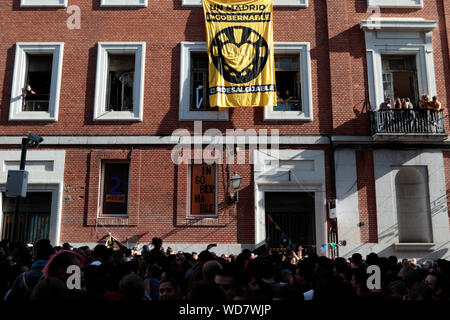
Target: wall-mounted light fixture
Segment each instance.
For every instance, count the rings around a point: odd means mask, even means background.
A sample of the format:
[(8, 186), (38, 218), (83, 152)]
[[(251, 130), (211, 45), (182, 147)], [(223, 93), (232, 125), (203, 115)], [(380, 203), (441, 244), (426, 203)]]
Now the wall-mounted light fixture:
[[(240, 175), (235, 172), (233, 176), (231, 178), (231, 183), (234, 190), (237, 190), (240, 188), (241, 181), (242, 179)], [(238, 191), (235, 192), (237, 193), (233, 194), (230, 194), (229, 197), (229, 204), (231, 205), (238, 202)]]

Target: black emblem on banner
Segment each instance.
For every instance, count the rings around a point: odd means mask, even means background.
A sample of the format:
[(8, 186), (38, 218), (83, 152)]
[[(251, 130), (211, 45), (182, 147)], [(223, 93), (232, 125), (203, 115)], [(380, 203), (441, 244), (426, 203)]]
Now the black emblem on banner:
[[(225, 80), (229, 82), (239, 84), (248, 82), (256, 78), (264, 68), (269, 56), (269, 48), (265, 39), (257, 32), (251, 28), (240, 26), (234, 26), (223, 29), (217, 33), (212, 41), (210, 49), (211, 56), (213, 63)], [(230, 61), (226, 61), (231, 57), (224, 57), (223, 49), (232, 51), (231, 58), (239, 59), (246, 61), (245, 65), (241, 65), (242, 69), (239, 70), (231, 65)], [(247, 57), (237, 56), (249, 51), (243, 49), (251, 49), (253, 56)], [(234, 52), (235, 56), (232, 55)]]

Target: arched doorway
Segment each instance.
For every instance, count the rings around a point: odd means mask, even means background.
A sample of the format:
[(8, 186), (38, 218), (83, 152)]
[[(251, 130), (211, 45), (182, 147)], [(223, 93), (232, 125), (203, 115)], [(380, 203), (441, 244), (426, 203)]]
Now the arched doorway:
[(432, 236), (431, 217), (426, 168), (404, 167), (398, 172), (395, 179), (395, 184), (397, 204), (398, 231), (400, 243), (430, 243), (433, 241)]

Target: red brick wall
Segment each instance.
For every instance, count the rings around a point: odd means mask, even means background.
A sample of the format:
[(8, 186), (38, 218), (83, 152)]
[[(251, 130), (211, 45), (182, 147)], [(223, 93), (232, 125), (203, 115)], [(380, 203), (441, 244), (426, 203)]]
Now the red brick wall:
[[(364, 100), (369, 95), (368, 90), (364, 33), (359, 26), (361, 20), (368, 19), (373, 13), (367, 13), (367, 0), (344, 0), (342, 1), (326, 1), (328, 8), (327, 14), (330, 64), (331, 75), (330, 80), (330, 85), (332, 105), (333, 133), (340, 135), (370, 135), (369, 119), (364, 109)], [(438, 20), (438, 26), (433, 32), (433, 48), (437, 93), (446, 113), (448, 112), (448, 103), (450, 99), (450, 71), (448, 41), (448, 21), (446, 22), (444, 12), (449, 13), (447, 0), (424, 0), (424, 9), (381, 9), (381, 17), (419, 17), (428, 20)], [(446, 118), (446, 129), (450, 128), (448, 118)]]
[[(124, 242), (128, 239), (143, 242), (150, 242), (153, 237), (162, 237), (165, 242), (196, 243), (212, 242), (225, 243), (254, 243), (254, 185), (253, 166), (249, 164), (248, 148), (246, 154), (246, 164), (218, 165), (218, 218), (206, 219), (188, 218), (189, 195), (189, 168), (187, 164), (174, 165), (171, 160), (172, 145), (158, 147), (138, 147), (131, 150), (125, 147), (115, 150), (98, 148), (90, 150), (83, 148), (66, 148), (66, 164), (62, 213), (61, 242), (90, 242), (103, 241), (108, 231)], [(99, 205), (100, 171), (101, 160), (130, 159), (129, 218), (125, 225), (113, 224), (112, 219), (104, 218), (96, 219)], [(229, 182), (234, 172), (238, 172), (242, 178), (238, 204), (228, 205), (227, 198), (231, 189)], [(325, 151), (326, 173), (329, 177), (328, 147)], [(330, 199), (331, 181), (327, 179), (327, 199)], [(324, 149), (317, 146), (308, 146), (308, 149)]]
[[(32, 131), (42, 135), (103, 134), (151, 134), (160, 135), (169, 134), (178, 127), (193, 128), (192, 122), (178, 122), (180, 41), (205, 41), (203, 17), (201, 7), (181, 7), (181, 1), (155, 1), (147, 8), (133, 9), (99, 8), (99, 0), (77, 1), (69, 2), (81, 8), (81, 30), (68, 30), (65, 23), (69, 16), (64, 9), (20, 8), (18, 0), (0, 1), (0, 14), (2, 18), (2, 39), (0, 46), (0, 133), (7, 135), (23, 134)], [(280, 129), (281, 134), (321, 134), (366, 135), (370, 134), (368, 117), (363, 108), (364, 98), (368, 96), (364, 33), (359, 27), (359, 22), (369, 17), (366, 1), (347, 0), (339, 1), (311, 0), (307, 9), (274, 8), (274, 41), (305, 41), (311, 43), (314, 122), (264, 122), (262, 108), (243, 108), (230, 110), (230, 122), (207, 122), (204, 127), (233, 128), (252, 128), (275, 127)], [(106, 122), (92, 122), (96, 65), (96, 44), (100, 41), (147, 41), (144, 107), (144, 119), (143, 123)], [(17, 42), (60, 41), (65, 42), (60, 102), (59, 119), (58, 123), (38, 122), (14, 122), (13, 126), (8, 120), (12, 75), (14, 64), (15, 44)], [(437, 91), (445, 110), (448, 106), (450, 87), (450, 73), (448, 39), (448, 6), (444, 5), (444, 0), (424, 0), (424, 9), (381, 9), (382, 17), (420, 17), (431, 20), (438, 20), (438, 28), (433, 32), (434, 56)]]
[(358, 180), (357, 186), (358, 190), (358, 205), (360, 220), (360, 222), (364, 222), (364, 226), (360, 226), (361, 243), (378, 243), (377, 223), (376, 196), (374, 173), (373, 152), (371, 151), (356, 151), (357, 180)]
[[(167, 135), (177, 128), (193, 128), (193, 122), (178, 122), (180, 41), (205, 41), (204, 20), (201, 7), (181, 7), (181, 1), (152, 0), (148, 8), (132, 9), (111, 9), (99, 8), (99, 0), (70, 1), (69, 5), (78, 5), (81, 9), (81, 30), (69, 30), (66, 26), (68, 15), (65, 9), (19, 9), (19, 0), (0, 1), (0, 14), (3, 26), (15, 26), (2, 28), (2, 40), (0, 44), (0, 133), (8, 135), (22, 134), (31, 131), (43, 135), (100, 134), (137, 135), (141, 134)], [(314, 122), (263, 122), (263, 108), (243, 108), (230, 110), (230, 122), (204, 122), (205, 131), (208, 127), (229, 128), (261, 128), (274, 127), (279, 128), (282, 134), (307, 134), (330, 133), (331, 124), (328, 70), (328, 58), (326, 29), (326, 1), (311, 1), (308, 9), (276, 9), (274, 15), (274, 41), (311, 42)], [(97, 50), (96, 45), (100, 41), (143, 41), (147, 42), (143, 123), (106, 122), (93, 122), (93, 112)], [(64, 51), (59, 116), (58, 123), (16, 122), (12, 126), (8, 120), (15, 49), (15, 43), (20, 42), (59, 41), (65, 43)]]
[[(126, 148), (116, 150), (100, 149), (89, 150), (82, 148), (67, 148), (64, 187), (61, 236), (61, 242), (94, 242), (102, 240), (109, 231), (121, 241), (136, 239), (140, 242), (150, 242), (153, 236), (161, 237), (167, 242), (184, 242), (253, 243), (254, 237), (253, 171), (251, 165), (218, 165), (218, 202), (219, 214), (217, 219), (198, 219), (188, 218), (188, 203), (189, 169), (187, 164), (174, 165), (171, 160), (172, 146), (153, 148), (142, 147), (131, 150)], [(113, 224), (112, 219), (106, 218), (96, 219), (99, 205), (100, 170), (101, 160), (130, 159), (129, 219), (122, 219), (126, 225)], [(230, 206), (227, 202), (229, 191), (229, 179), (235, 171), (241, 175), (242, 180), (238, 203)]]

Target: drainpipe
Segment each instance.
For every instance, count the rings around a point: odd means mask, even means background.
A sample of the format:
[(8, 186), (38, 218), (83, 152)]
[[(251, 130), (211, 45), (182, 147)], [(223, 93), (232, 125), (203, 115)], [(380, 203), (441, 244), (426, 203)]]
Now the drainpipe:
[[(336, 147), (333, 142), (332, 137), (331, 135), (327, 135), (328, 138), (330, 142), (329, 160), (330, 170), (331, 190), (332, 200), (336, 200), (336, 186), (335, 165), (335, 159), (334, 155), (336, 148)], [(330, 234), (333, 230), (334, 231), (336, 235), (336, 240), (335, 238), (334, 243), (338, 244), (338, 236), (337, 219), (332, 219), (331, 223)], [(333, 250), (335, 250), (336, 257), (337, 256), (339, 256), (339, 249), (337, 245)], [(329, 210), (329, 208), (327, 205), (327, 209)], [(327, 221), (329, 217), (327, 215)], [(333, 242), (333, 241), (329, 241), (329, 242)]]

